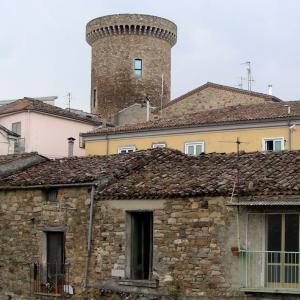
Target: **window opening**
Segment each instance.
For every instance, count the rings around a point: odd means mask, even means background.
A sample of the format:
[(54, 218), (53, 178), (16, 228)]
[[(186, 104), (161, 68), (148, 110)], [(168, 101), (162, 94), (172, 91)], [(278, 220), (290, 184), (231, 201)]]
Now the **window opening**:
[(189, 143), (185, 143), (185, 154), (193, 156), (199, 155), (204, 152), (204, 142), (191, 142)]
[(134, 62), (134, 74), (136, 78), (140, 78), (142, 75), (142, 59), (135, 59)]
[(138, 280), (146, 280), (151, 278), (152, 269), (153, 235), (153, 212), (132, 212), (131, 215), (131, 275), (131, 279)]
[(92, 98), (93, 108), (97, 107), (96, 106), (97, 93), (96, 89), (93, 89), (93, 94)]
[(278, 286), (279, 283), (281, 287), (293, 288), (297, 288), (299, 284), (299, 214), (272, 214), (267, 216), (267, 281), (268, 287)]
[(135, 146), (123, 146), (125, 147), (120, 147), (118, 148), (118, 152), (119, 154), (126, 153), (135, 152), (136, 150)]
[(262, 150), (269, 151), (279, 151), (283, 150), (283, 138), (279, 138), (275, 139), (264, 139), (264, 149)]
[(48, 232), (46, 233), (47, 237), (47, 282), (54, 284), (58, 284), (62, 285), (63, 284), (64, 272), (64, 233), (62, 232)]
[(21, 136), (21, 122), (14, 122), (16, 123), (12, 123), (12, 132), (13, 132)]

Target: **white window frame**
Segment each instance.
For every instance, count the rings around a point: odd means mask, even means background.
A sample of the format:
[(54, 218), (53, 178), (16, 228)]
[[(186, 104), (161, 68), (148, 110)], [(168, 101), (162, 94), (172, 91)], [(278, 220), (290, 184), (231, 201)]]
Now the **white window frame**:
[[(266, 149), (266, 142), (269, 141), (273, 141), (273, 143), (276, 141), (280, 141), (281, 143), (281, 151), (284, 150), (284, 137), (265, 137), (267, 138), (262, 138), (262, 151), (270, 151)], [(274, 149), (273, 151), (275, 151)]]
[[(142, 78), (143, 72), (143, 60), (140, 58), (135, 58), (133, 61), (133, 67), (134, 73), (134, 77), (138, 79), (141, 78)], [(140, 68), (136, 68), (136, 62), (139, 61), (141, 65)], [(136, 71), (139, 71), (139, 74), (137, 75)]]
[[(135, 152), (136, 150), (136, 146), (132, 145), (130, 146), (122, 146), (118, 147), (118, 154), (119, 154), (123, 153), (121, 152), (125, 150), (126, 151), (125, 153)], [(133, 151), (130, 151), (131, 150)], [(128, 152), (129, 151), (131, 152)]]
[(155, 148), (165, 148), (166, 147), (166, 143), (153, 143), (152, 146), (153, 150)]
[[(197, 141), (193, 142), (185, 142), (185, 146), (184, 151), (185, 149), (184, 153), (188, 155), (188, 147), (191, 146), (201, 145), (202, 149), (202, 153), (206, 152), (205, 151), (205, 149), (204, 145), (205, 145), (203, 141)], [(196, 155), (195, 153), (194, 156)]]

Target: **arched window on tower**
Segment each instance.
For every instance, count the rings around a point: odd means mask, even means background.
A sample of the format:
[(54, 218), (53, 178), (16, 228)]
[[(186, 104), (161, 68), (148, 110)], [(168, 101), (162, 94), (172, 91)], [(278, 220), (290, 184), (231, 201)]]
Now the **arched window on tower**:
[(136, 78), (141, 78), (142, 76), (142, 59), (137, 58), (137, 59), (134, 60), (134, 74)]

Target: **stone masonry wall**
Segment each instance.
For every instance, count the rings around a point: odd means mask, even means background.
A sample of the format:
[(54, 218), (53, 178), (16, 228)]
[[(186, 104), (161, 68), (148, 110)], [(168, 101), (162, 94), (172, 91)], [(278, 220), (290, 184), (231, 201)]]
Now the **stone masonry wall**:
[(183, 99), (179, 101), (164, 108), (162, 112), (162, 117), (171, 117), (182, 116), (182, 114), (194, 113), (211, 109), (217, 109), (229, 106), (240, 105), (246, 105), (264, 103), (266, 100), (264, 98), (246, 94), (231, 91), (212, 87), (208, 87), (192, 94), (188, 95)]
[[(153, 210), (154, 221), (153, 230), (154, 234), (153, 239), (154, 248), (153, 267), (153, 279), (159, 281), (158, 295), (166, 295), (164, 299), (209, 299), (232, 299), (239, 295), (238, 290), (238, 258), (231, 256), (231, 247), (236, 246), (236, 225), (233, 210), (224, 206), (225, 199), (221, 198), (174, 200), (165, 200), (164, 205)], [(127, 259), (126, 246), (126, 204), (130, 201), (123, 203), (122, 208), (117, 209), (112, 200), (98, 202), (95, 215), (94, 242), (92, 260), (95, 267), (90, 272), (90, 284), (113, 282), (118, 279), (125, 279), (126, 259)], [(141, 205), (135, 208), (143, 210), (143, 204), (141, 199)], [(175, 296), (180, 298), (170, 298)]]
[(79, 189), (60, 189), (58, 195), (59, 203), (50, 203), (46, 201), (45, 195), (42, 190), (24, 190), (0, 192), (0, 285), (0, 299), (3, 300), (9, 299), (13, 300), (22, 299), (35, 299), (33, 295), (30, 296), (30, 263), (37, 262), (41, 262), (42, 257), (44, 236), (43, 229), (46, 227), (55, 227), (59, 226), (65, 228), (65, 255), (66, 263), (69, 264), (70, 284), (75, 289), (75, 296), (71, 299), (85, 299), (81, 296), (84, 265), (86, 253), (88, 212), (90, 195), (87, 188), (81, 188)]

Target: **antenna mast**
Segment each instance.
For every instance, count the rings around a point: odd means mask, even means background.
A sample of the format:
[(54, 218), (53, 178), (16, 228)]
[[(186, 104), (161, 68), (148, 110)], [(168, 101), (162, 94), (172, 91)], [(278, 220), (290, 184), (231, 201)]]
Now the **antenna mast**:
[(248, 90), (251, 91), (252, 89), (252, 82), (254, 82), (254, 80), (252, 76), (252, 72), (251, 63), (250, 61), (246, 61), (245, 63), (242, 63), (247, 65), (247, 76)]
[(70, 113), (70, 108), (71, 98), (71, 94), (69, 91), (67, 95), (68, 99), (68, 109)]

